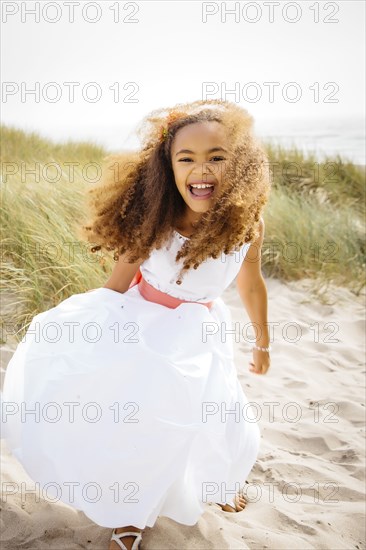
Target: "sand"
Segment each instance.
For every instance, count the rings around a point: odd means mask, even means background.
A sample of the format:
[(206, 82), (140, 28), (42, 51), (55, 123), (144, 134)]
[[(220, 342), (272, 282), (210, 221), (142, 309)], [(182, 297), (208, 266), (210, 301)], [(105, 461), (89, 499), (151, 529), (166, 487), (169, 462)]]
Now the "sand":
[[(223, 512), (217, 505), (207, 503), (203, 514), (195, 526), (182, 525), (161, 516), (154, 526), (143, 531), (141, 550), (174, 549), (338, 549), (365, 548), (365, 515), (364, 494), (365, 462), (364, 423), (365, 419), (364, 356), (365, 345), (364, 298), (342, 288), (329, 288), (326, 303), (310, 290), (311, 282), (307, 280), (286, 284), (274, 279), (266, 279), (269, 301), (269, 320), (274, 328), (274, 335), (271, 368), (264, 377), (249, 372), (250, 350), (250, 333), (238, 342), (233, 338), (238, 377), (249, 400), (255, 404), (262, 437), (259, 458), (245, 485), (248, 504), (244, 511), (237, 513)], [(10, 455), (2, 439), (2, 512), (1, 516), (2, 550), (27, 549), (74, 550), (84, 548), (92, 550), (108, 549), (111, 530), (96, 525), (83, 514), (61, 503), (51, 503), (41, 498), (37, 503), (34, 494), (28, 494), (22, 503), (19, 483), (24, 482), (31, 488), (32, 482), (16, 459)], [(223, 296), (241, 330), (249, 321), (233, 282)], [(14, 344), (2, 345), (2, 375), (13, 352)]]

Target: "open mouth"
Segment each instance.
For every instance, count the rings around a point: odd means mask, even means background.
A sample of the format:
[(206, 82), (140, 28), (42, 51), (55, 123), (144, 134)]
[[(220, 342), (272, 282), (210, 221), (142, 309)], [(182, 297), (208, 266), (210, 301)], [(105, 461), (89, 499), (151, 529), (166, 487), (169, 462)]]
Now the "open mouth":
[(211, 197), (213, 193), (215, 188), (214, 184), (189, 184), (188, 187), (190, 195), (193, 199), (197, 200), (207, 199)]

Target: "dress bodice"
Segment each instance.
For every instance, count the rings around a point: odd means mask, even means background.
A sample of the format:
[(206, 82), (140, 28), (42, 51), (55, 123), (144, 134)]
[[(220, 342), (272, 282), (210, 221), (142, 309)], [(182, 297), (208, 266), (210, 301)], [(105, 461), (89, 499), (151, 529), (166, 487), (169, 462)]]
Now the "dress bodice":
[(183, 258), (177, 263), (175, 259), (177, 253), (184, 241), (189, 238), (182, 235), (174, 230), (166, 246), (159, 249), (154, 249), (148, 258), (141, 264), (140, 269), (142, 275), (146, 281), (159, 290), (182, 300), (204, 302), (213, 300), (219, 297), (232, 282), (237, 275), (251, 243), (245, 243), (229, 254), (222, 253), (218, 258), (209, 258), (203, 261), (196, 270), (192, 268), (183, 275), (181, 285), (176, 284), (179, 271), (183, 264)]

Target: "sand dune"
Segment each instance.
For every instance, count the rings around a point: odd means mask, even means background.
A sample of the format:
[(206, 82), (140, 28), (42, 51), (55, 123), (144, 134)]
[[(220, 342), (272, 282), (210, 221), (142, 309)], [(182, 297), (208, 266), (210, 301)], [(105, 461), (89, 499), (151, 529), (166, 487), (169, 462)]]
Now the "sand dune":
[[(273, 279), (267, 279), (270, 323), (275, 323), (271, 369), (265, 377), (249, 373), (250, 342), (233, 340), (238, 377), (249, 400), (255, 403), (262, 436), (260, 455), (245, 485), (248, 504), (245, 510), (239, 513), (223, 512), (216, 504), (206, 504), (206, 509), (197, 524), (191, 527), (180, 524), (161, 516), (153, 528), (145, 528), (141, 549), (183, 549), (338, 549), (365, 548), (364, 517), (364, 482), (365, 478), (364, 437), (365, 408), (364, 397), (364, 297), (356, 297), (344, 288), (328, 288), (328, 303), (323, 303), (310, 290), (311, 282), (307, 280), (285, 284)], [(2, 439), (2, 514), (1, 525), (3, 550), (19, 548), (28, 549), (75, 550), (83, 548), (98, 550), (107, 549), (111, 531), (94, 524), (83, 514), (61, 503), (52, 503), (29, 494), (23, 503), (18, 488), (21, 482), (33, 485), (19, 463), (11, 456)], [(241, 329), (249, 321), (233, 283), (222, 296), (232, 311), (233, 322), (238, 322)], [(2, 368), (5, 369), (14, 348), (7, 344), (2, 347)]]

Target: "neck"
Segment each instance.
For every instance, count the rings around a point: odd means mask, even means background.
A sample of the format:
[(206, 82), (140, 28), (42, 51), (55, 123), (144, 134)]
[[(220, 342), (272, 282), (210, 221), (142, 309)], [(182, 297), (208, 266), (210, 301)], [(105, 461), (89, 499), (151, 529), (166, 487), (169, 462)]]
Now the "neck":
[(202, 216), (202, 213), (196, 213), (189, 209), (187, 209), (187, 210), (180, 220), (180, 222), (186, 229), (190, 230), (195, 228), (197, 224), (200, 220)]

